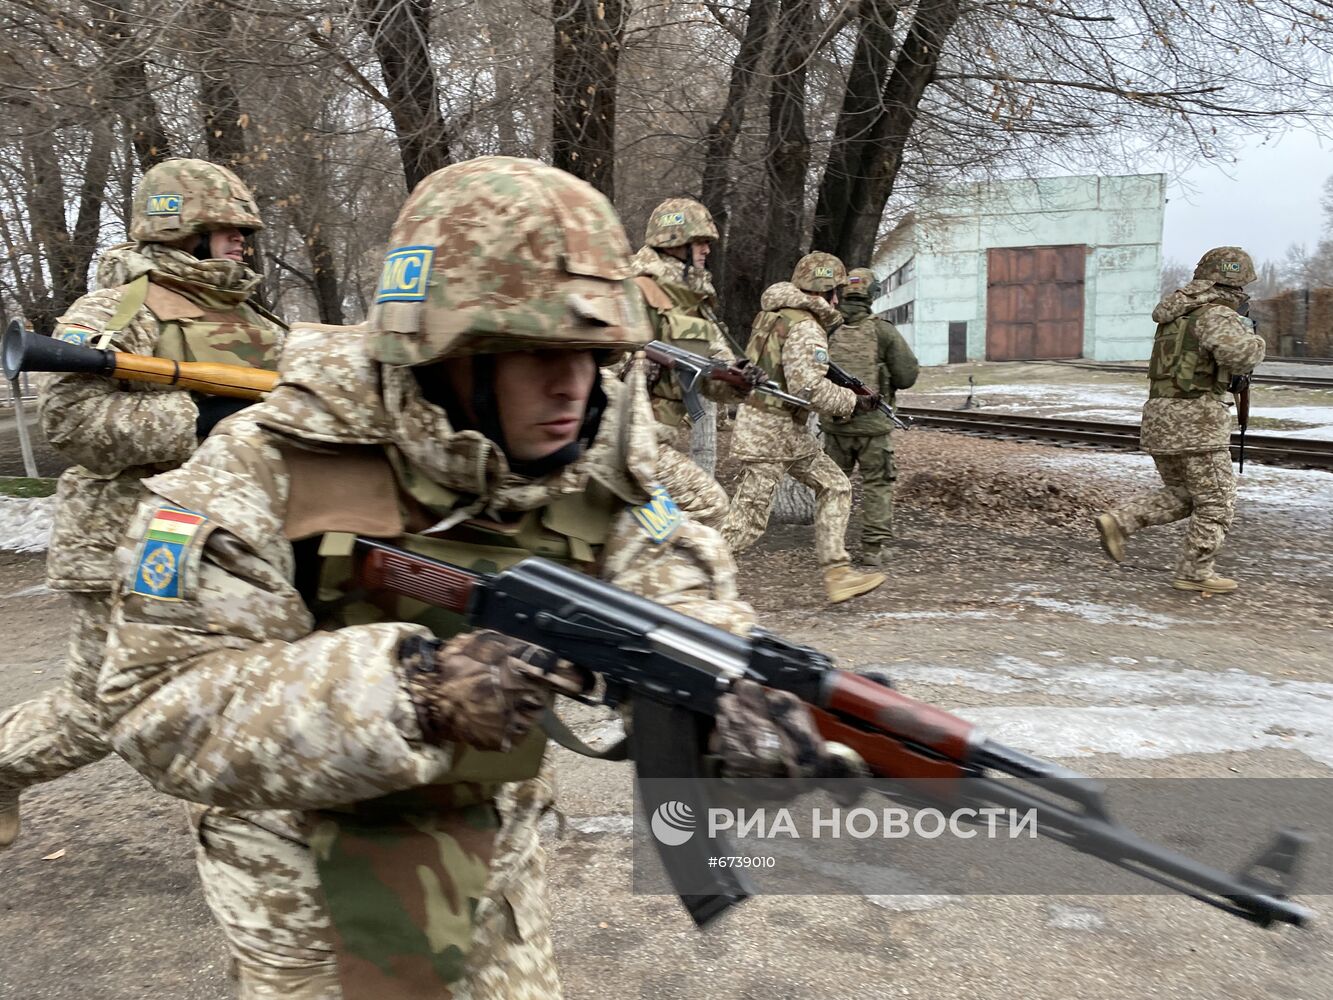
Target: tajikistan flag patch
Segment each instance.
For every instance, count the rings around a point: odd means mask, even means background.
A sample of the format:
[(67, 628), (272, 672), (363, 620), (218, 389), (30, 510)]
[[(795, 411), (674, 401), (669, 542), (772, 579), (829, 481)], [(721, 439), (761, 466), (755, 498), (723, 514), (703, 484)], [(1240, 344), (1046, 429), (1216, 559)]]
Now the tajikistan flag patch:
[(135, 568), (132, 591), (143, 596), (164, 600), (180, 600), (183, 580), (191, 542), (208, 519), (201, 515), (184, 509), (163, 505), (155, 511), (147, 529)]

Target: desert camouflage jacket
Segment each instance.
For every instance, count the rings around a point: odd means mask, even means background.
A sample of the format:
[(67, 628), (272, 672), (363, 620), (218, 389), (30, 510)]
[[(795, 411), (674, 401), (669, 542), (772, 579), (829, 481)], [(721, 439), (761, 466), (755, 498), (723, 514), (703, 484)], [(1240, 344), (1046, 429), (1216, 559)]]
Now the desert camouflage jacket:
[[(699, 268), (691, 268), (687, 277), (684, 262), (646, 245), (631, 260), (631, 266), (637, 277), (650, 279), (659, 287), (656, 292), (650, 287), (645, 298), (655, 337), (711, 358), (734, 362), (735, 357), (715, 316), (715, 295), (709, 271)], [(688, 421), (682, 394), (671, 372), (662, 372), (651, 388), (654, 411), (659, 421), (671, 427), (679, 427)], [(724, 405), (738, 404), (746, 394), (719, 381), (705, 381), (699, 388), (703, 395)], [(691, 306), (685, 300), (698, 298), (698, 304)]]
[[(60, 478), (57, 512), (47, 560), (48, 584), (57, 590), (100, 591), (112, 589), (111, 557), (137, 501), (141, 478), (181, 465), (195, 449), (198, 410), (189, 391), (83, 374), (62, 373), (43, 377), (39, 404), (43, 430), (49, 442), (75, 465)], [(269, 317), (243, 306), (259, 283), (258, 276), (242, 263), (222, 260), (201, 261), (181, 251), (156, 244), (128, 244), (110, 249), (100, 260), (97, 278), (100, 289), (81, 298), (57, 321), (55, 335), (66, 340), (140, 355), (160, 355), (165, 325), (146, 301), (122, 329), (105, 338), (100, 336), (117, 311), (128, 284), (141, 276), (171, 281), (171, 290), (190, 302), (228, 306), (247, 345), (262, 342), (279, 345), (285, 329)], [(257, 359), (237, 354), (228, 361), (253, 365)]]
[[(1264, 357), (1265, 341), (1253, 331), (1252, 325), (1235, 312), (1236, 291), (1204, 281), (1193, 281), (1164, 297), (1154, 309), (1152, 317), (1157, 324), (1168, 323), (1196, 309), (1204, 310), (1194, 329), (1202, 350), (1212, 357), (1222, 375), (1249, 373)], [(1228, 449), (1235, 422), (1234, 414), (1224, 401), (1210, 394), (1195, 398), (1153, 398), (1144, 403), (1141, 422), (1141, 450), (1154, 455), (1167, 455)]]
[[(626, 503), (613, 520), (596, 565), (601, 578), (722, 627), (745, 632), (753, 622), (752, 610), (738, 599), (734, 565), (720, 535), (681, 514), (656, 538), (633, 513), (648, 497), (656, 453), (655, 427), (641, 375), (633, 376), (604, 418), (590, 451), (571, 465), (536, 482), (515, 476), (493, 443), (474, 431), (450, 432), (437, 409), (434, 429), (402, 423), (410, 408), (390, 412), (384, 401), (395, 379), (411, 377), (405, 369), (379, 367), (365, 355), (364, 332), (356, 328), (307, 328), (294, 331), (283, 354), (283, 381), (267, 400), (224, 423), (183, 468), (147, 480), (148, 492), (117, 555), (118, 596), (101, 688), (115, 749), (163, 792), (234, 809), (315, 809), (363, 801), (437, 782), (451, 769), (451, 748), (425, 745), (396, 650), (408, 636), (428, 634), (421, 626), (391, 620), (320, 631), (294, 583), (294, 547), (283, 536), (292, 484), (285, 452), (386, 452), (415, 435), (412, 469), (428, 468), (431, 480), (496, 512), (533, 510), (596, 483)], [(150, 565), (144, 550), (165, 508), (179, 556), (171, 566)], [(141, 578), (174, 599), (147, 596)]]
[[(781, 365), (787, 391), (810, 400), (815, 411), (823, 417), (848, 417), (855, 410), (856, 396), (851, 390), (836, 386), (826, 378), (829, 350), (826, 331), (834, 328), (842, 319), (838, 310), (819, 296), (805, 293), (789, 282), (781, 282), (768, 287), (761, 299), (761, 310), (768, 312), (789, 309), (803, 311), (808, 317), (792, 324), (782, 344)], [(816, 437), (806, 426), (807, 418), (804, 412), (795, 416), (784, 410), (762, 405), (752, 395), (739, 410), (731, 450), (732, 456), (743, 461), (770, 461), (793, 460), (813, 454), (819, 447)]]

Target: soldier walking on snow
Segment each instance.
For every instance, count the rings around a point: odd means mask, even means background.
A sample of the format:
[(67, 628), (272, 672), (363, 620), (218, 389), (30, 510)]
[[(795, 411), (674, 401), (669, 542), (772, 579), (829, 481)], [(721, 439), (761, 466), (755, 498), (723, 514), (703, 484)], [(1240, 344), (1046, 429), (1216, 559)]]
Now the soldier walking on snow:
[(1191, 282), (1164, 297), (1151, 314), (1158, 325), (1149, 370), (1150, 396), (1142, 411), (1141, 448), (1152, 456), (1164, 486), (1095, 518), (1103, 549), (1114, 562), (1123, 561), (1125, 540), (1143, 527), (1189, 519), (1184, 551), (1175, 569), (1173, 588), (1220, 594), (1237, 589), (1237, 581), (1215, 574), (1214, 561), (1234, 516), (1236, 484), (1229, 448), (1235, 419), (1224, 399), (1232, 375), (1248, 375), (1263, 358), (1266, 344), (1240, 312), (1250, 301), (1243, 287), (1257, 278), (1251, 257), (1239, 247), (1212, 248), (1201, 257)]

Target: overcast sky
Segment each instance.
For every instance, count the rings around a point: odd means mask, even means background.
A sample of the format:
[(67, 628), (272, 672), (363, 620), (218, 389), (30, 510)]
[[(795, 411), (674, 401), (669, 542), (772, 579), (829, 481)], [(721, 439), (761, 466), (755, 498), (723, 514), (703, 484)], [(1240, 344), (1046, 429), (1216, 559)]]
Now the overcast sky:
[(1324, 219), (1320, 204), (1322, 184), (1333, 172), (1333, 142), (1321, 142), (1311, 131), (1298, 131), (1263, 146), (1257, 144), (1238, 153), (1238, 163), (1224, 166), (1200, 164), (1181, 175), (1195, 188), (1188, 194), (1169, 172), (1162, 259), (1194, 263), (1205, 249), (1220, 245), (1241, 245), (1259, 262), (1280, 261), (1291, 243), (1303, 243), (1311, 250), (1319, 238)]

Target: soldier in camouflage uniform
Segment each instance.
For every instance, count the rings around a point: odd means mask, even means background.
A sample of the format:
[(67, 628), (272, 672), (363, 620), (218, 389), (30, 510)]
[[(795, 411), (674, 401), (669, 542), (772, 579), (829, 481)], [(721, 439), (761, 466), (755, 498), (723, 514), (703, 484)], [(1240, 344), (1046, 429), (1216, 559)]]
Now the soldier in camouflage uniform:
[[(905, 340), (892, 324), (871, 314), (870, 305), (880, 292), (872, 270), (858, 267), (848, 272), (848, 281), (838, 306), (845, 321), (830, 338), (830, 353), (833, 361), (893, 402), (897, 391), (916, 384), (920, 364)], [(863, 483), (862, 532), (862, 564), (874, 567), (882, 566), (882, 549), (893, 536), (893, 484), (896, 479), (892, 439), (893, 422), (878, 409), (846, 418), (822, 417), (821, 427), (825, 440), (825, 450), (848, 477), (859, 464)]]
[[(829, 601), (842, 602), (879, 587), (886, 577), (877, 573), (860, 573), (851, 568), (844, 540), (850, 512), (851, 485), (847, 477), (820, 448), (817, 438), (807, 427), (808, 411), (765, 395), (752, 394), (740, 409), (732, 442), (732, 455), (746, 466), (722, 531), (735, 553), (743, 552), (765, 532), (775, 491), (786, 474), (815, 490), (816, 499), (815, 530), (816, 553)], [(817, 251), (797, 261), (791, 282), (779, 282), (764, 291), (746, 354), (785, 391), (809, 399), (814, 411), (825, 417), (844, 417), (867, 412), (878, 405), (878, 397), (860, 397), (826, 379), (829, 357), (826, 333), (843, 321), (837, 309), (838, 289), (846, 283), (847, 273), (838, 257)]]
[[(700, 355), (733, 363), (735, 359), (716, 314), (716, 295), (706, 263), (712, 242), (719, 236), (708, 208), (691, 198), (668, 198), (650, 213), (643, 246), (631, 260), (636, 284), (643, 295), (654, 338)], [(691, 461), (685, 453), (664, 451), (659, 473), (664, 485), (694, 519), (719, 528), (728, 510), (727, 496), (711, 475)], [(648, 375), (654, 413), (664, 428), (659, 437), (675, 451), (683, 428), (690, 424), (682, 394), (674, 375), (651, 366)], [(722, 382), (710, 381), (701, 385), (702, 394), (725, 406), (742, 402), (746, 394)], [(755, 366), (752, 378), (762, 383), (767, 376)]]
[[(105, 640), (112, 577), (111, 558), (136, 504), (142, 477), (180, 466), (221, 418), (245, 405), (245, 401), (192, 395), (184, 390), (81, 374), (58, 374), (44, 379), (40, 407), (45, 437), (75, 465), (61, 477), (47, 564), (49, 587), (69, 594), (72, 610), (67, 668), (61, 685), (0, 715), (0, 848), (12, 842), (18, 831), (18, 794), (26, 786), (53, 779), (102, 758), (108, 752), (94, 696)], [(231, 171), (204, 161), (184, 159), (159, 163), (145, 174), (135, 194), (130, 243), (110, 249), (99, 262), (98, 290), (78, 300), (57, 322), (55, 337), (75, 343), (184, 361), (211, 361), (275, 369), (284, 326), (250, 301), (261, 279), (241, 259), (245, 232), (263, 228), (252, 195)]]
[[(366, 325), (352, 328), (297, 327), (283, 354), (281, 383), (265, 402), (226, 424), (184, 468), (155, 478), (118, 554), (120, 582), (114, 635), (101, 684), (116, 750), (161, 789), (197, 803), (200, 870), (209, 904), (226, 930), (245, 999), (558, 998), (536, 821), (553, 796), (541, 767), (545, 738), (533, 725), (548, 699), (524, 667), (542, 652), (493, 632), (465, 631), (457, 615), (359, 590), (349, 556), (353, 532), (373, 536), (480, 570), (494, 571), (538, 553), (724, 627), (745, 632), (754, 613), (738, 600), (734, 568), (720, 535), (683, 515), (655, 479), (656, 429), (641, 369), (634, 368), (612, 401), (598, 389), (597, 366), (648, 338), (642, 304), (630, 281), (628, 245), (610, 202), (588, 185), (536, 161), (489, 157), (440, 169), (416, 187), (394, 226), (376, 300)], [(787, 704), (760, 711), (777, 695), (752, 686), (723, 697), (727, 712), (718, 730), (724, 768), (754, 772), (755, 747), (782, 747), (756, 765), (780, 775), (807, 775), (830, 761), (821, 741), (797, 762), (792, 734), (812, 732), (809, 713)]]
[(1224, 398), (1231, 376), (1248, 374), (1264, 358), (1265, 342), (1239, 312), (1249, 301), (1243, 287), (1257, 277), (1250, 256), (1238, 247), (1217, 247), (1203, 254), (1190, 283), (1164, 297), (1151, 314), (1158, 325), (1149, 369), (1150, 397), (1144, 407), (1141, 424), (1141, 449), (1152, 455), (1164, 486), (1095, 519), (1104, 551), (1116, 562), (1123, 561), (1125, 540), (1141, 528), (1189, 518), (1184, 551), (1175, 571), (1174, 588), (1218, 594), (1237, 589), (1237, 582), (1214, 573), (1214, 560), (1234, 516), (1236, 485), (1228, 444), (1236, 421)]

